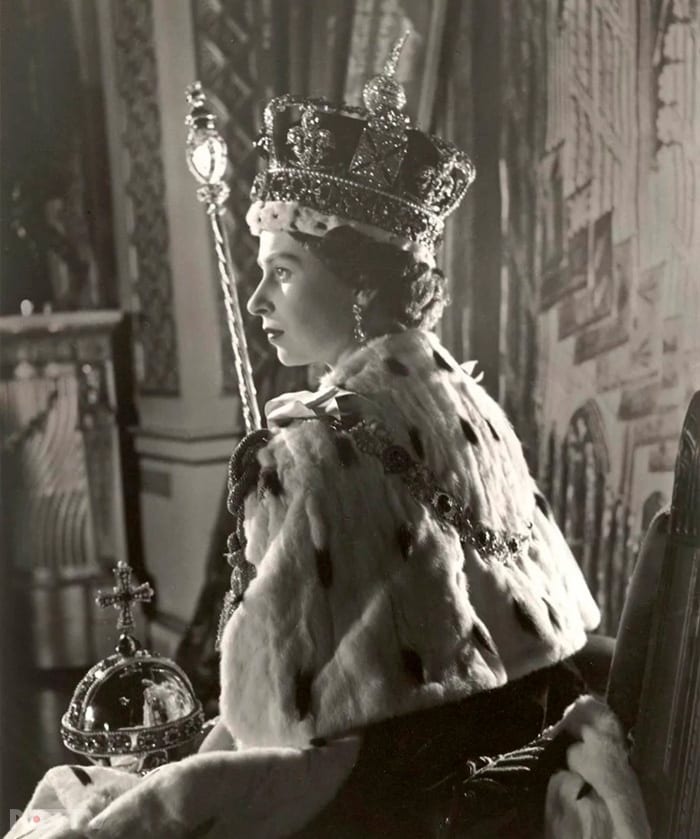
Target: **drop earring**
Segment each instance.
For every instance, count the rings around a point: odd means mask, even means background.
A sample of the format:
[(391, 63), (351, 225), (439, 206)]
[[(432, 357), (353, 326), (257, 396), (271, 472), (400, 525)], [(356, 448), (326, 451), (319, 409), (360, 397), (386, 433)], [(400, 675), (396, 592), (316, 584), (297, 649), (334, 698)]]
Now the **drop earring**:
[(363, 319), (363, 307), (357, 300), (353, 305), (352, 309), (355, 323), (353, 333), (356, 343), (363, 344), (367, 342), (367, 336), (364, 330)]

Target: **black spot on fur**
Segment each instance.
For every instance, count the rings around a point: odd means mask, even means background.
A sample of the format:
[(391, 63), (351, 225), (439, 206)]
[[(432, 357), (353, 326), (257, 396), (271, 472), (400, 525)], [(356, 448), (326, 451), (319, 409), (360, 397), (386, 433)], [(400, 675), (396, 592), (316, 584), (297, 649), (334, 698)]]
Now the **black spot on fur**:
[(412, 427), (409, 430), (409, 437), (414, 450), (419, 458), (424, 459), (425, 455), (424, 446), (418, 428)]
[(589, 795), (593, 790), (592, 786), (588, 781), (584, 781), (576, 797), (577, 801)]
[(396, 358), (390, 356), (384, 359), (385, 364), (391, 373), (402, 376), (408, 376), (410, 372), (406, 366)]
[(471, 423), (466, 419), (460, 416), (460, 424), (461, 428), (466, 440), (471, 444), (478, 445), (479, 441), (475, 431)]
[(328, 588), (332, 585), (333, 575), (333, 567), (330, 555), (330, 551), (326, 548), (316, 548), (316, 561), (317, 571), (320, 583), (324, 588)]
[(317, 748), (321, 748), (326, 746), (327, 742), (326, 738), (320, 737), (310, 739), (310, 745)]
[(493, 425), (489, 420), (486, 420), (487, 424), (492, 435), (495, 441), (500, 441), (500, 437)]
[(270, 467), (261, 470), (259, 479), (260, 485), (260, 494), (261, 496), (267, 493), (275, 497), (280, 496), (283, 492), (283, 487), (280, 479), (275, 469)]
[(211, 831), (217, 821), (216, 817), (211, 817), (203, 822), (192, 830), (186, 834), (187, 839), (204, 839)]
[(397, 530), (397, 540), (404, 560), (408, 560), (412, 553), (414, 545), (414, 540), (413, 529), (411, 525), (407, 523), (402, 523)]
[(355, 465), (359, 462), (358, 456), (353, 442), (350, 436), (344, 433), (334, 433), (333, 438), (340, 463), (344, 467), (349, 467)]
[(433, 357), (437, 367), (448, 372), (452, 372), (452, 368), (450, 365), (442, 356), (438, 351), (433, 351)]
[(295, 681), (295, 703), (300, 721), (309, 715), (311, 708), (311, 692), (313, 676), (310, 672), (304, 671), (300, 671), (297, 675)]
[(514, 614), (521, 628), (526, 632), (539, 638), (543, 637), (543, 633), (536, 619), (529, 608), (517, 600), (513, 601)]
[(545, 599), (544, 601), (547, 608), (549, 618), (552, 625), (555, 629), (561, 630), (562, 626), (561, 622), (556, 612), (551, 604)]
[(538, 492), (534, 493), (535, 504), (544, 515), (549, 517), (551, 515), (551, 511), (548, 503), (544, 496)]
[(80, 782), (84, 786), (90, 786), (93, 782), (91, 778), (87, 772), (80, 767), (72, 766), (70, 768), (75, 776)]
[(493, 655), (497, 655), (497, 650), (493, 641), (482, 625), (476, 622), (473, 627), (473, 634), (476, 641), (480, 646), (484, 648)]
[(405, 648), (401, 651), (403, 666), (410, 677), (416, 684), (424, 684), (425, 680), (424, 676), (422, 660), (415, 650), (409, 648)]

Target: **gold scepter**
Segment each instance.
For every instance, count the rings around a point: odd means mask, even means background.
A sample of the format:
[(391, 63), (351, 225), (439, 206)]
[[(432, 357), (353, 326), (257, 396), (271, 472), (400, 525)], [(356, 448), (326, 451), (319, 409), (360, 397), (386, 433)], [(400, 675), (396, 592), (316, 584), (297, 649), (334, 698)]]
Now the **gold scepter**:
[(220, 282), (223, 294), (227, 321), (232, 344), (246, 434), (262, 427), (261, 418), (244, 329), (228, 235), (221, 217), (226, 211), (225, 203), (230, 193), (229, 187), (224, 180), (228, 159), (226, 143), (216, 127), (216, 117), (209, 108), (200, 82), (195, 82), (187, 88), (186, 95), (189, 106), (189, 113), (185, 121), (188, 131), (186, 142), (186, 154), (188, 167), (200, 185), (196, 196), (205, 206), (211, 226)]

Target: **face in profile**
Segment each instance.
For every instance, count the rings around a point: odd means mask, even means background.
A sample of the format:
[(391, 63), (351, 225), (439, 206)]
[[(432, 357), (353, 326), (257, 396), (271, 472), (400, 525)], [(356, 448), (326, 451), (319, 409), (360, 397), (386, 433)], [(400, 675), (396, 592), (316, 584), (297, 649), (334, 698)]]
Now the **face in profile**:
[(279, 361), (287, 367), (316, 363), (334, 364), (344, 350), (348, 349), (353, 343), (352, 289), (345, 285), (312, 253), (288, 233), (262, 231), (259, 242), (258, 263), (262, 271), (262, 278), (247, 304), (248, 312), (261, 318), (263, 328), (269, 341), (276, 348)]

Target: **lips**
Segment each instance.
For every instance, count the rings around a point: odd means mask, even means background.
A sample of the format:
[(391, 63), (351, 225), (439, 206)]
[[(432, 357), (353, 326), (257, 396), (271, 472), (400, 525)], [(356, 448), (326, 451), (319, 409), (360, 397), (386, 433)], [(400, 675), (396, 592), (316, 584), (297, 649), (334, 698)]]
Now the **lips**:
[(263, 330), (265, 333), (268, 340), (273, 340), (278, 338), (285, 333), (281, 330), (268, 327), (265, 327)]

